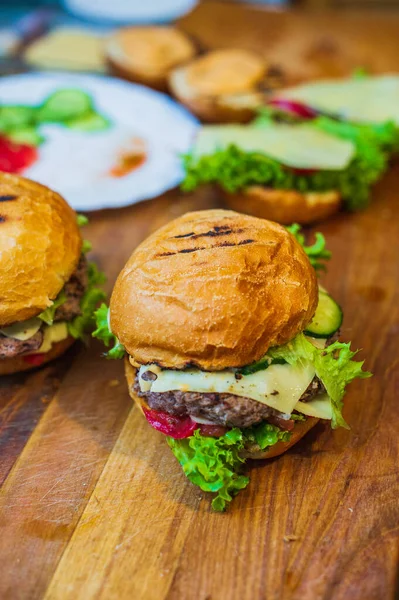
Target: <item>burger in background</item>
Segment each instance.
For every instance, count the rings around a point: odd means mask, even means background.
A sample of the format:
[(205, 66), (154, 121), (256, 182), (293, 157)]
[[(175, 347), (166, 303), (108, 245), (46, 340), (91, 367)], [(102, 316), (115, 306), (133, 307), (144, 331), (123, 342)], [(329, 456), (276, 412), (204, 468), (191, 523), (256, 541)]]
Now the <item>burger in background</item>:
[(393, 142), (397, 133), (390, 122), (377, 127), (340, 122), (325, 116), (319, 116), (313, 111), (299, 104), (293, 104), (289, 112), (286, 103), (284, 108), (277, 106), (264, 108), (250, 125), (233, 125), (205, 126), (200, 130), (191, 152), (184, 157), (185, 178), (181, 188), (186, 191), (193, 191), (203, 184), (212, 183), (217, 185), (228, 208), (286, 224), (294, 222), (307, 224), (327, 218), (342, 208), (352, 211), (365, 208), (369, 202), (371, 186), (380, 179), (387, 167), (390, 154), (389, 141)]
[(111, 358), (125, 358), (125, 368), (130, 394), (151, 426), (167, 436), (168, 443), (188, 478), (203, 490), (217, 494), (212, 503), (214, 510), (224, 510), (234, 495), (249, 483), (241, 469), (248, 458), (271, 458), (284, 452), (299, 440), (321, 419), (337, 427), (347, 427), (342, 411), (346, 385), (356, 378), (371, 375), (362, 370), (362, 362), (356, 362), (350, 344), (337, 341), (343, 312), (330, 295), (318, 285), (315, 269), (330, 256), (319, 233), (314, 246), (306, 246), (297, 226), (288, 231), (278, 224), (229, 211), (211, 210), (186, 214), (156, 231), (135, 250), (117, 279), (108, 310), (105, 304), (96, 313), (98, 329), (92, 334), (112, 347), (107, 354)]
[(31, 369), (46, 363), (62, 354), (77, 339), (83, 339), (92, 326), (94, 311), (106, 294), (96, 286), (104, 282), (104, 277), (85, 256), (91, 245), (82, 240), (79, 224), (84, 225), (87, 218), (77, 215), (60, 195), (39, 184), (15, 175), (0, 172), (0, 346), (0, 375), (10, 374)]
[(144, 84), (161, 91), (166, 91), (168, 87), (168, 78), (172, 69), (192, 59), (197, 51), (195, 46), (189, 36), (175, 27), (169, 26), (144, 26), (140, 27), (125, 27), (114, 31), (108, 38), (105, 45), (105, 54), (111, 73), (131, 81)]

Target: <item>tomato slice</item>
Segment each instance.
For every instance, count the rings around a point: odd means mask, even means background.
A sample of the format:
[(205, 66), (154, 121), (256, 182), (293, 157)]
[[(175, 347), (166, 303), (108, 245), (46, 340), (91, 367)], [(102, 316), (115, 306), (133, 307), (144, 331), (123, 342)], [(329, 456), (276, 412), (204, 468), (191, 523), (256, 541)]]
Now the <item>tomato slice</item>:
[(318, 112), (306, 105), (299, 102), (293, 101), (287, 99), (281, 98), (277, 98), (269, 100), (268, 104), (276, 108), (293, 115), (299, 117), (303, 119), (313, 119), (318, 116)]
[(291, 167), (291, 169), (296, 175), (309, 176), (319, 172), (319, 170), (318, 169), (304, 168), (299, 168)]
[(191, 436), (198, 427), (198, 424), (193, 421), (190, 417), (180, 417), (163, 412), (144, 408), (143, 411), (148, 423), (155, 429), (175, 439), (183, 439)]
[(44, 362), (45, 358), (45, 354), (43, 353), (38, 353), (34, 354), (34, 353), (22, 357), (24, 361), (25, 362), (34, 366), (39, 366)]
[(206, 437), (220, 437), (227, 433), (228, 429), (228, 428), (221, 425), (200, 424), (200, 429), (201, 435), (202, 435)]
[(0, 170), (5, 172), (14, 173), (19, 173), (33, 164), (38, 159), (38, 154), (37, 149), (33, 146), (15, 143), (3, 136), (0, 136)]

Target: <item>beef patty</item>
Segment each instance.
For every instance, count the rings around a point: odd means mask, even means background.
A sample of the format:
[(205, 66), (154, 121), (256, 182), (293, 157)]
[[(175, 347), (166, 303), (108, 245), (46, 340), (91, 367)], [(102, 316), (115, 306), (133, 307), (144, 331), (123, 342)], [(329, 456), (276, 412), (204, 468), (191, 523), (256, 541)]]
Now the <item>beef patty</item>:
[(66, 283), (64, 287), (64, 291), (67, 299), (62, 305), (58, 307), (55, 314), (54, 321), (69, 321), (81, 314), (80, 307), (81, 299), (87, 287), (88, 281), (88, 269), (87, 260), (84, 254), (82, 254), (76, 269), (70, 278)]
[[(82, 254), (76, 269), (64, 286), (64, 291), (66, 295), (66, 301), (56, 310), (54, 321), (69, 321), (80, 314), (80, 302), (88, 283), (87, 266), (87, 258)], [(44, 335), (43, 332), (44, 323), (42, 328), (33, 336), (27, 340), (19, 340), (7, 337), (0, 334), (0, 359), (10, 358), (38, 350), (42, 344)]]
[(38, 350), (42, 344), (44, 335), (41, 329), (30, 338), (26, 340), (19, 340), (0, 335), (0, 359), (11, 358), (18, 355)]
[[(137, 377), (136, 377), (134, 389), (137, 394), (145, 399), (151, 409), (161, 411), (180, 416), (189, 416), (208, 420), (215, 424), (231, 427), (248, 427), (271, 417), (281, 417), (281, 413), (255, 400), (230, 394), (207, 393), (175, 391), (161, 392), (141, 392)], [(325, 389), (319, 379), (315, 377), (302, 396), (301, 401), (309, 401)]]

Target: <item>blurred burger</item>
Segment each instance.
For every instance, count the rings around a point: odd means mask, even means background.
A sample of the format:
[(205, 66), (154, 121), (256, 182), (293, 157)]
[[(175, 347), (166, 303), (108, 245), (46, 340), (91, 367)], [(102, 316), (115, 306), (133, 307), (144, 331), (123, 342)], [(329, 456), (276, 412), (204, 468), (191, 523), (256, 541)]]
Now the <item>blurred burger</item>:
[(202, 120), (210, 122), (247, 122), (253, 117), (257, 107), (263, 104), (263, 89), (267, 76), (268, 66), (265, 60), (259, 55), (251, 51), (238, 49), (224, 49), (209, 52), (171, 71), (169, 78), (169, 87), (176, 98)]
[(9, 374), (34, 368), (59, 356), (77, 339), (82, 338), (92, 323), (94, 309), (105, 294), (96, 286), (104, 279), (92, 263), (88, 263), (85, 254), (87, 246), (82, 239), (76, 214), (60, 195), (37, 183), (17, 176), (0, 172), (0, 344), (0, 375)]
[(159, 90), (165, 91), (168, 87), (167, 82), (169, 74), (172, 69), (192, 59), (196, 53), (195, 45), (185, 33), (172, 26), (137, 26), (118, 29), (108, 38), (105, 49), (106, 57), (111, 70), (114, 74), (134, 82), (142, 83)]
[(97, 313), (98, 330), (93, 334), (112, 346), (110, 357), (124, 357), (130, 394), (152, 427), (168, 436), (168, 442), (188, 478), (202, 489), (217, 493), (212, 507), (222, 511), (235, 494), (249, 482), (240, 469), (247, 458), (271, 458), (284, 452), (300, 439), (321, 419), (332, 422), (333, 427), (346, 426), (342, 413), (342, 400), (346, 384), (356, 377), (367, 377), (361, 363), (353, 361), (349, 345), (336, 341), (343, 313), (326, 291), (319, 289), (314, 266), (327, 256), (322, 235), (314, 246), (302, 248), (303, 239), (295, 227), (292, 233), (275, 223), (220, 209), (186, 214), (158, 230), (136, 249), (118, 277), (112, 294), (109, 313), (104, 304)]
[(278, 102), (278, 106), (268, 107), (250, 125), (229, 125), (205, 126), (200, 129), (191, 151), (184, 159), (185, 177), (182, 187), (184, 191), (191, 191), (206, 183), (216, 184), (220, 190), (227, 207), (241, 212), (287, 224), (294, 222), (307, 224), (327, 218), (342, 208), (349, 210), (359, 210), (368, 205), (371, 185), (381, 177), (387, 167), (388, 153), (382, 142), (384, 138), (383, 131), (377, 134), (372, 127), (340, 122), (325, 116), (319, 116), (312, 110), (298, 104)]

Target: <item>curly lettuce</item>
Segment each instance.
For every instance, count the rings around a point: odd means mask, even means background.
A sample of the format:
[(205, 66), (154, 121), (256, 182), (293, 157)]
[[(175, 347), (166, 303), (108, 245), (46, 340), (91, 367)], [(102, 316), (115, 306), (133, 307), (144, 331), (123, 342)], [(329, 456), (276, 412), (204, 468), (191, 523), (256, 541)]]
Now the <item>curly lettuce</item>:
[(315, 233), (315, 241), (313, 245), (307, 246), (305, 241), (305, 237), (301, 232), (301, 226), (295, 223), (285, 228), (295, 237), (295, 238), (300, 244), (307, 255), (310, 262), (316, 271), (321, 270), (326, 270), (326, 267), (323, 261), (326, 261), (330, 259), (332, 255), (330, 251), (326, 249), (326, 244), (325, 239), (322, 233), (318, 232)]
[[(370, 186), (380, 178), (387, 168), (389, 152), (399, 148), (399, 137), (397, 128), (391, 122), (380, 125), (357, 125), (339, 121), (323, 116), (312, 120), (313, 126), (331, 134), (351, 141), (355, 144), (356, 154), (348, 166), (341, 170), (321, 170), (304, 174), (288, 168), (273, 158), (259, 152), (245, 152), (235, 145), (220, 149), (211, 154), (198, 157), (191, 153), (183, 156), (183, 164), (186, 176), (181, 186), (184, 191), (192, 191), (202, 184), (216, 183), (228, 192), (233, 193), (254, 185), (263, 185), (278, 189), (296, 190), (303, 193), (310, 192), (323, 192), (331, 190), (339, 190), (346, 207), (350, 210), (360, 210), (369, 204)], [(259, 117), (252, 126), (260, 127), (273, 117), (267, 112)]]
[(281, 441), (288, 442), (291, 437), (291, 432), (283, 430), (276, 426), (264, 421), (258, 424), (254, 425), (247, 429), (243, 430), (245, 441), (248, 442), (254, 443), (258, 446), (260, 450), (264, 450), (267, 448), (272, 446)]
[(88, 285), (81, 299), (80, 306), (81, 314), (77, 316), (71, 321), (67, 323), (69, 334), (76, 339), (80, 339), (85, 340), (87, 332), (94, 326), (95, 322), (94, 313), (96, 308), (101, 301), (105, 299), (105, 292), (101, 289), (97, 287), (105, 282), (105, 277), (103, 273), (98, 270), (97, 266), (93, 262), (88, 262)]
[(311, 362), (314, 366), (317, 377), (321, 380), (331, 400), (332, 410), (332, 428), (340, 427), (349, 428), (342, 414), (343, 402), (346, 386), (356, 378), (367, 378), (373, 375), (362, 369), (364, 361), (354, 361), (353, 358), (359, 351), (351, 351), (350, 344), (337, 341), (323, 349), (317, 348), (301, 333), (287, 344), (269, 349), (267, 355), (273, 359), (283, 359), (289, 364), (295, 364), (302, 361)]
[(168, 443), (188, 479), (202, 490), (206, 492), (212, 492), (216, 494), (212, 502), (212, 508), (217, 511), (223, 511), (236, 494), (248, 485), (250, 479), (241, 473), (242, 468), (245, 461), (239, 454), (244, 448), (244, 437), (241, 429), (235, 428), (217, 438), (202, 436), (199, 430), (195, 431), (193, 435), (186, 439), (178, 440), (167, 438)]
[[(105, 282), (105, 277), (103, 273), (98, 270), (96, 264), (89, 261), (88, 266), (88, 284), (80, 302), (80, 308), (81, 314), (77, 316), (67, 324), (69, 334), (76, 339), (80, 339), (85, 340), (86, 334), (94, 324), (94, 313), (96, 308), (101, 301), (105, 299), (105, 294), (103, 290), (97, 287)], [(67, 301), (67, 296), (63, 288), (52, 305), (37, 316), (48, 325), (53, 325), (54, 320), (57, 309)]]
[(111, 332), (109, 324), (109, 310), (106, 304), (103, 303), (95, 312), (96, 329), (92, 334), (92, 336), (103, 341), (104, 345), (108, 347), (113, 344), (112, 348), (105, 353), (105, 357), (112, 359), (119, 359), (124, 357), (125, 353), (125, 349), (114, 334)]
[(290, 439), (291, 433), (265, 422), (259, 424), (246, 429), (233, 428), (218, 438), (203, 436), (198, 428), (190, 438), (178, 440), (168, 437), (167, 441), (173, 453), (182, 467), (184, 473), (190, 481), (204, 491), (216, 494), (212, 502), (212, 508), (216, 511), (224, 511), (237, 493), (248, 485), (250, 479), (243, 474), (245, 460), (241, 455), (247, 443), (256, 444), (262, 451), (280, 441), (286, 441)]
[(63, 288), (61, 291), (53, 302), (52, 305), (39, 314), (38, 317), (40, 319), (49, 326), (53, 325), (54, 320), (56, 311), (60, 306), (66, 302), (67, 298)]

